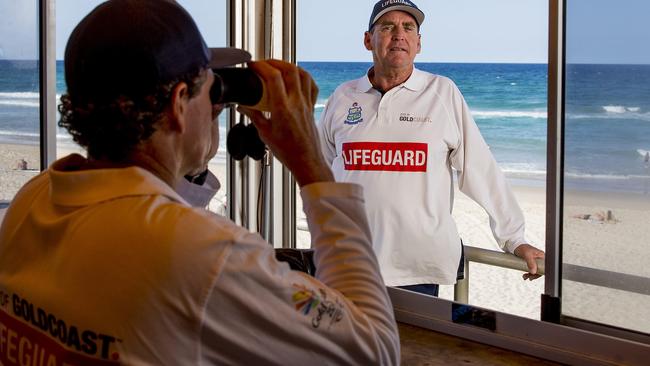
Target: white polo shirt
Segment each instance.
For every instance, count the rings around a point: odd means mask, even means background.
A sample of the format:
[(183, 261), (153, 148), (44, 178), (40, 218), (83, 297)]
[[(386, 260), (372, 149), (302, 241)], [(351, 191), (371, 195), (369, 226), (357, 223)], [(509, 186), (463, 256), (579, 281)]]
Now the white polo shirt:
[(328, 101), (319, 124), (321, 146), (326, 159), (330, 162), (337, 181), (358, 183), (364, 187), (369, 221), (372, 232), (374, 249), (378, 257), (382, 274), (387, 285), (396, 286), (428, 283), (455, 284), (461, 251), (459, 234), (452, 218), (453, 190), (452, 168), (457, 169), (459, 189), (481, 205), (488, 213), (493, 234), (502, 249), (512, 253), (518, 245), (525, 243), (523, 215), (503, 175), (481, 135), (459, 90), (450, 79), (415, 69), (408, 80), (383, 95), (372, 86), (367, 76), (343, 84), (337, 88)]

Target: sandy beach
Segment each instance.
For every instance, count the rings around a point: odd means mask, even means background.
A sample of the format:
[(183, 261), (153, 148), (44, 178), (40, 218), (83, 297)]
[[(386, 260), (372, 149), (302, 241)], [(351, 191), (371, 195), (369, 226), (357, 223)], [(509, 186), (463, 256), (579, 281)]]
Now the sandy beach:
[[(577, 191), (566, 191), (565, 196), (563, 238), (563, 263), (628, 274), (650, 278), (650, 269), (645, 263), (650, 256), (650, 246), (648, 242), (650, 235), (650, 195)], [(650, 297), (613, 289), (564, 280), (562, 284), (562, 310), (563, 314), (647, 332), (650, 328), (650, 317), (645, 310), (650, 307)], [(521, 272), (473, 263), (470, 266), (470, 303), (480, 306), (539, 320), (540, 308), (540, 296), (544, 290), (543, 278), (533, 281), (522, 281)], [(499, 250), (490, 230), (487, 216), (481, 208), (465, 196), (457, 192), (454, 211), (454, 215), (462, 238), (468, 245), (494, 250)], [(543, 249), (545, 241), (545, 187), (512, 186), (526, 219), (526, 235), (531, 244)], [(453, 299), (453, 286), (444, 286), (441, 290), (441, 297)]]
[[(650, 224), (650, 194), (637, 194), (570, 191), (565, 193), (564, 217), (564, 240), (563, 261), (570, 264), (650, 278), (650, 267), (645, 264), (650, 255)], [(650, 316), (645, 311), (650, 305), (650, 296), (643, 295), (565, 280), (563, 284), (563, 314), (647, 332), (650, 327)], [(540, 297), (544, 290), (544, 278), (532, 282), (522, 280), (520, 272), (474, 263), (470, 263), (470, 304), (506, 312), (539, 320), (540, 308)], [(38, 146), (0, 144), (0, 201), (6, 205), (25, 182), (38, 174), (39, 163)], [(483, 209), (461, 193), (456, 191), (454, 210), (454, 216), (461, 236), (467, 245), (494, 250), (500, 250), (492, 236), (488, 222), (488, 218)], [(527, 225), (527, 237), (531, 244), (543, 249), (545, 241), (545, 188), (540, 184), (533, 186), (515, 185), (513, 189), (525, 216)], [(225, 187), (226, 169), (223, 157), (217, 157), (209, 166), (224, 186), (208, 208), (215, 212), (225, 214)], [(309, 247), (309, 234), (305, 231), (306, 225), (302, 212), (298, 220), (298, 240), (300, 247)], [(441, 298), (453, 299), (453, 286), (442, 286), (440, 293)], [(74, 146), (61, 146), (57, 156), (80, 150)], [(16, 169), (21, 158), (27, 162), (27, 170)], [(0, 206), (0, 219), (3, 213)]]

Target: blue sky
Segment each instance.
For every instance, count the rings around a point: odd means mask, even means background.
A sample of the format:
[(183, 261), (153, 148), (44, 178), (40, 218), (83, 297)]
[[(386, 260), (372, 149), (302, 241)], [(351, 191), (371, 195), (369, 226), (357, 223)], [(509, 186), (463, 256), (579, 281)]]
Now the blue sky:
[[(547, 58), (548, 0), (414, 0), (425, 15), (425, 20), (421, 28), (422, 40), (422, 51), (415, 61), (422, 62), (528, 62), (545, 63)], [(323, 61), (327, 60), (372, 61), (371, 54), (363, 47), (363, 37), (375, 0), (345, 0), (313, 1), (297, 0), (297, 10), (299, 15), (298, 54), (300, 60)], [(304, 17), (305, 23), (299, 23)]]
[[(422, 52), (416, 59), (420, 62), (546, 62), (547, 44), (548, 0), (418, 0), (418, 4), (427, 16), (422, 27)], [(567, 40), (569, 62), (617, 63), (650, 63), (650, 28), (644, 18), (650, 11), (650, 1), (644, 0), (569, 0), (567, 10), (569, 18)], [(362, 39), (374, 0), (297, 0), (298, 22), (298, 56), (300, 61), (371, 61), (371, 55), (363, 46)], [(0, 59), (29, 59), (35, 57), (37, 48), (36, 29), (36, 0), (0, 0), (0, 14), (4, 14), (0, 27)], [(196, 20), (210, 46), (223, 46), (225, 42), (225, 0), (180, 0)], [(57, 59), (62, 59), (65, 43), (74, 25), (100, 1), (94, 0), (56, 0), (56, 23)]]

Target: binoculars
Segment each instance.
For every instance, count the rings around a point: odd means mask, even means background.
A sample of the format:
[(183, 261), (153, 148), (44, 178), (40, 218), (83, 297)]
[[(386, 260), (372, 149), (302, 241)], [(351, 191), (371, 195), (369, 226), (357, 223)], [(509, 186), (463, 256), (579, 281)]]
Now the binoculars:
[[(214, 81), (210, 91), (210, 97), (213, 104), (239, 104), (263, 111), (269, 111), (264, 85), (258, 75), (248, 68), (224, 68), (220, 69), (213, 69)], [(266, 152), (266, 147), (259, 137), (257, 130), (253, 124), (244, 125), (243, 119), (231, 128), (227, 136), (227, 150), (234, 160), (241, 160), (248, 156), (256, 160), (261, 160)]]
[(241, 104), (256, 109), (265, 111), (269, 111), (264, 85), (260, 77), (253, 71), (247, 68), (223, 68), (219, 69), (212, 69), (215, 79), (210, 92), (210, 97), (213, 104)]

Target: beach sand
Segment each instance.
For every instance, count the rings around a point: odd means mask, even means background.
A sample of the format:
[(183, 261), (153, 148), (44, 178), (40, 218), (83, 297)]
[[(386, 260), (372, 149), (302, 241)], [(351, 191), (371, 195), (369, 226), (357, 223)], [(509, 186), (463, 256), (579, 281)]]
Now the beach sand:
[[(565, 194), (564, 217), (564, 249), (562, 254), (564, 262), (577, 265), (650, 278), (650, 267), (646, 263), (650, 257), (650, 194), (635, 194), (569, 191)], [(650, 331), (650, 317), (645, 310), (650, 308), (650, 296), (642, 295), (564, 280), (562, 284), (562, 314), (646, 332)], [(521, 272), (475, 263), (470, 263), (470, 304), (539, 320), (540, 308), (540, 297), (544, 290), (544, 277), (534, 281), (523, 281)], [(0, 201), (6, 205), (22, 185), (38, 173), (39, 157), (38, 146), (0, 144)], [(453, 216), (465, 244), (500, 251), (492, 236), (487, 217), (483, 209), (461, 193), (456, 192)], [(538, 186), (512, 186), (525, 217), (527, 228), (526, 235), (532, 245), (543, 248), (545, 244), (545, 188)], [(226, 169), (223, 157), (212, 160), (209, 166), (224, 186), (209, 206), (210, 210), (225, 215), (225, 195)], [(309, 247), (309, 234), (306, 230), (304, 215), (300, 210), (297, 236), (299, 247)], [(453, 286), (442, 286), (440, 293), (441, 298), (453, 299)], [(58, 157), (81, 149), (75, 146), (60, 146)], [(28, 170), (15, 169), (20, 159), (26, 159)], [(0, 205), (0, 220), (4, 211)], [(301, 210), (299, 196), (297, 209)], [(610, 220), (606, 219), (610, 210)]]
[[(650, 267), (645, 264), (650, 257), (650, 195), (603, 192), (567, 191), (565, 195), (563, 229), (563, 244), (562, 259), (564, 263), (646, 277), (650, 282)], [(650, 308), (650, 296), (565, 280), (562, 283), (562, 313), (584, 319), (646, 332), (650, 331), (650, 317), (645, 310)], [(534, 281), (522, 281), (521, 272), (475, 263), (470, 263), (470, 304), (506, 312), (528, 318), (539, 319), (540, 309), (540, 297), (544, 290), (544, 277)], [(490, 230), (487, 216), (482, 208), (457, 191), (453, 215), (465, 244), (493, 250), (499, 250)], [(545, 187), (512, 186), (526, 220), (526, 236), (532, 245), (543, 250), (545, 243)], [(453, 286), (442, 286), (440, 297), (453, 299)], [(608, 210), (611, 217), (607, 221)]]

